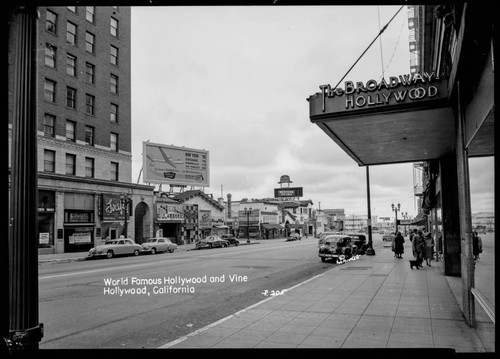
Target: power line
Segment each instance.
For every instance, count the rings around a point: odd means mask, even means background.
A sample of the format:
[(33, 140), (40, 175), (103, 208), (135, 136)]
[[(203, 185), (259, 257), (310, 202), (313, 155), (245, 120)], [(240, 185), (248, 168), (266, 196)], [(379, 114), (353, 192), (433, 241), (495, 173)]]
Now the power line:
[(404, 6), (404, 5), (400, 7), (400, 8), (395, 14), (384, 27), (380, 30), (378, 34), (359, 57), (337, 84), (333, 89), (336, 89), (338, 86), (344, 79), (359, 61), (373, 44), (378, 38), (387, 28), (392, 21), (401, 10)]

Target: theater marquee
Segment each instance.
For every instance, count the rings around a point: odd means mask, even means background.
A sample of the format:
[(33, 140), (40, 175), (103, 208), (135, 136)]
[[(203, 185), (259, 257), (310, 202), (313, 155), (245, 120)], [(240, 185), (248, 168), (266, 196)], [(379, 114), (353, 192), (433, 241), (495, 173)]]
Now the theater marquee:
[[(345, 81), (342, 86), (334, 88), (328, 84), (319, 86), (320, 91), (308, 97), (311, 122), (315, 124), (360, 165), (374, 165), (396, 163), (426, 161), (453, 152), (455, 128), (454, 116), (449, 103), (447, 81), (432, 73), (423, 72), (389, 77), (377, 81), (373, 79), (363, 82)], [(422, 138), (426, 138), (426, 147), (422, 146)]]
[(360, 110), (374, 107), (407, 104), (412, 104), (421, 100), (428, 100), (439, 99), (447, 94), (446, 86), (447, 82), (442, 80), (433, 73), (428, 73), (418, 74), (391, 76), (387, 82), (383, 77), (380, 81), (370, 80), (365, 83), (360, 81), (355, 83), (351, 81), (346, 81), (343, 88), (340, 87), (333, 89), (330, 84), (318, 86), (322, 91), (312, 96), (315, 101), (309, 102), (319, 108), (317, 101), (319, 98), (321, 107), (321, 113), (342, 112), (352, 110)]

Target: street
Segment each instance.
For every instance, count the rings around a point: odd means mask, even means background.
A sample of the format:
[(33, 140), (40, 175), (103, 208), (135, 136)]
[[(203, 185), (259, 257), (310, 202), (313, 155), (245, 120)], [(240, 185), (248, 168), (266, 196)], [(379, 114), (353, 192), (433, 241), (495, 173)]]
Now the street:
[(317, 239), (310, 237), (301, 241), (287, 242), (283, 239), (275, 240), (260, 240), (259, 244), (206, 250), (179, 252), (140, 256), (45, 265), (40, 268), (39, 278), (40, 298), (40, 322), (44, 324), (45, 333), (39, 347), (43, 349), (80, 348), (155, 348), (234, 313), (296, 284), (329, 269), (337, 264), (321, 263), (318, 257)]
[[(322, 263), (318, 256), (317, 239), (310, 237), (301, 241), (287, 242), (283, 239), (269, 240), (259, 240), (257, 244), (207, 250), (193, 250), (134, 257), (92, 260), (78, 262), (45, 264), (39, 267), (40, 322), (44, 324), (45, 332), (40, 345), (41, 349), (90, 348), (157, 348), (215, 322), (274, 295), (283, 295), (283, 291), (338, 265), (333, 263)], [(476, 287), (494, 304), (494, 284), (493, 257), (494, 251), (493, 234), (483, 235), (483, 252), (480, 259), (476, 264)], [(382, 242), (380, 234), (373, 234), (375, 252), (390, 250), (388, 242)], [(404, 259), (411, 257), (410, 240), (406, 236)], [(359, 260), (362, 264), (366, 256), (361, 256)]]

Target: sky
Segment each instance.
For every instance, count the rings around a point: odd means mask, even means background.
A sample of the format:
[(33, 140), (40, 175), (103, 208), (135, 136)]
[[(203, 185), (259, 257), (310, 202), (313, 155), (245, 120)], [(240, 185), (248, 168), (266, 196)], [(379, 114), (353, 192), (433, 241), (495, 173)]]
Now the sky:
[[(316, 125), (310, 122), (307, 98), (318, 91), (321, 84), (336, 85), (381, 30), (399, 10), (401, 6), (237, 6), (183, 7), (170, 6), (166, 7), (132, 7), (131, 17), (132, 77), (132, 182), (143, 183), (141, 174), (143, 141), (208, 150), (210, 165), (210, 186), (203, 189), (217, 198), (231, 193), (233, 200), (272, 197), (282, 175), (290, 176), (292, 187), (303, 187), (303, 200), (312, 200), (314, 208), (329, 209), (343, 208), (346, 214), (367, 215), (367, 173)], [(384, 32), (343, 81), (364, 81), (409, 73), (409, 58), (407, 8), (403, 7)], [(371, 216), (394, 217), (390, 204), (401, 204), (401, 212), (413, 217), (419, 212), (414, 194), (415, 172), (412, 164), (369, 166)], [(493, 158), (470, 159), (472, 212), (494, 211)], [(168, 191), (168, 184), (161, 189)]]

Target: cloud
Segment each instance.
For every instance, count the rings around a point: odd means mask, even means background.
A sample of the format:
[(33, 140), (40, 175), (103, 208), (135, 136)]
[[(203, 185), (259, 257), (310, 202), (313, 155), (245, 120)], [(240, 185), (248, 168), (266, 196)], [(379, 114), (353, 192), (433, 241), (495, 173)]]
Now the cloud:
[[(355, 6), (245, 7), (132, 7), (132, 89), (133, 179), (137, 179), (142, 163), (142, 141), (208, 150), (210, 154), (210, 187), (205, 190), (218, 198), (221, 192), (232, 194), (233, 199), (271, 197), (281, 175), (288, 174), (296, 187), (304, 187), (304, 196), (323, 208), (345, 208), (347, 213), (365, 214), (367, 210), (366, 168), (361, 167), (309, 119), (309, 109), (306, 98), (318, 91), (320, 85), (337, 83), (399, 8), (394, 6), (368, 7)], [(383, 69), (386, 76), (409, 73), (408, 32), (404, 8), (344, 80), (356, 81), (379, 80)], [(402, 210), (416, 214), (412, 164), (370, 166), (371, 207), (380, 215), (392, 216), (390, 204), (401, 202)], [(491, 191), (491, 176), (481, 177), (471, 180), (474, 208), (491, 208), (492, 203), (481, 190)], [(481, 166), (476, 170), (481, 174), (485, 167)]]

